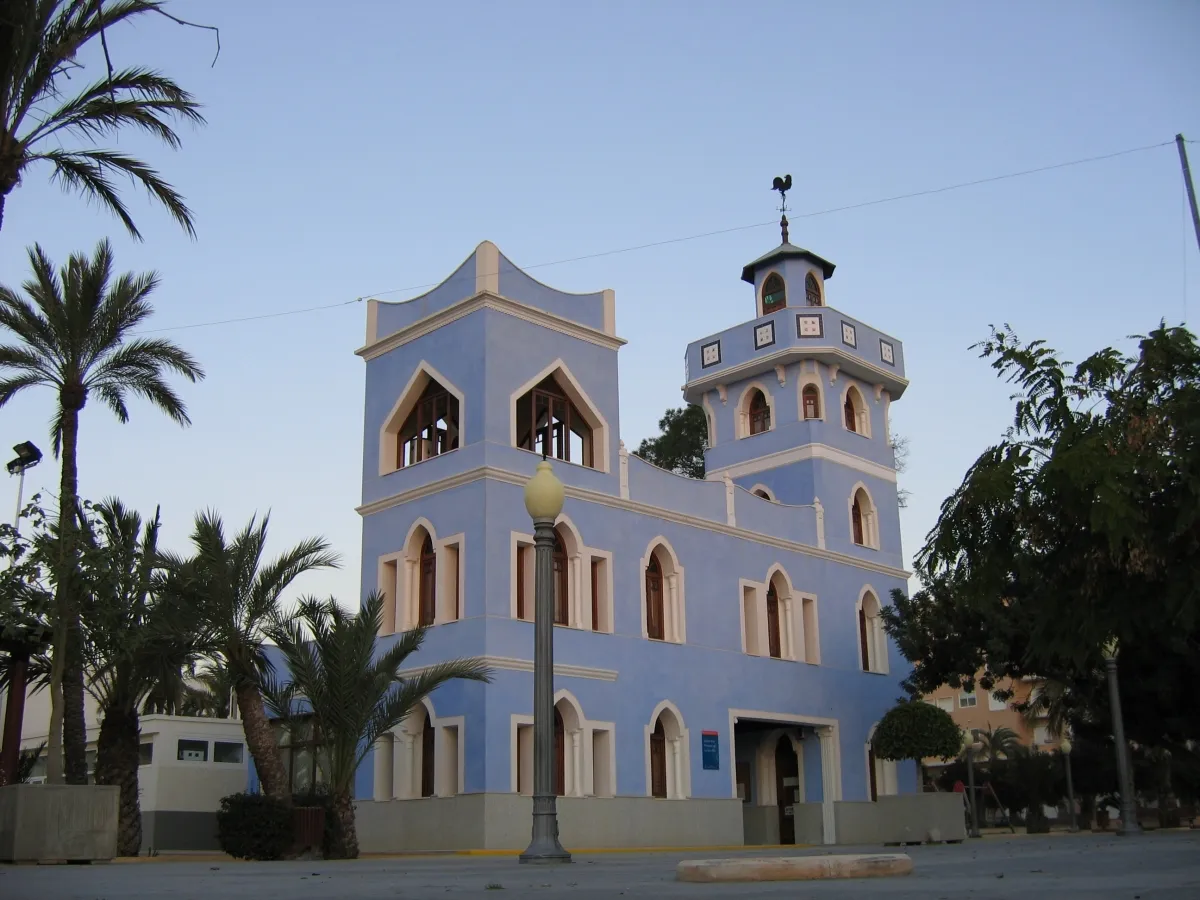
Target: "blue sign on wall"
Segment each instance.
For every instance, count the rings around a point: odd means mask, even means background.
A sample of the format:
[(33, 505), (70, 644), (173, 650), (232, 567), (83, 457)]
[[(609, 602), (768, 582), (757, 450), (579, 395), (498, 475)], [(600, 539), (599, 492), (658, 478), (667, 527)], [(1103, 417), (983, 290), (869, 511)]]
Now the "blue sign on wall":
[(719, 770), (719, 733), (714, 731), (703, 731), (701, 736), (703, 769), (708, 770)]

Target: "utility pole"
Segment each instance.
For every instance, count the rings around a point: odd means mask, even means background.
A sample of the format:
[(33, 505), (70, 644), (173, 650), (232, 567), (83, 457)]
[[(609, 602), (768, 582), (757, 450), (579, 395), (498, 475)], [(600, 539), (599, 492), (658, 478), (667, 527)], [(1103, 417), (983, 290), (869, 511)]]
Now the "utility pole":
[(1200, 249), (1200, 212), (1198, 212), (1195, 189), (1191, 175), (1184, 137), (1178, 133), (1175, 138), (1180, 158), (1187, 195), (1189, 200), (1192, 219), (1196, 236), (1198, 249)]

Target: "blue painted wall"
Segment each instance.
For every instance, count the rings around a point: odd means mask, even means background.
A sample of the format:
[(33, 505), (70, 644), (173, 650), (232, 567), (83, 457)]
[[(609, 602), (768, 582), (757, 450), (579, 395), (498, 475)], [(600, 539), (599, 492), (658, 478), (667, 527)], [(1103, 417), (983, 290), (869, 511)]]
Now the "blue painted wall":
[[(895, 481), (829, 458), (811, 458), (737, 477), (734, 492), (735, 527), (729, 525), (725, 484), (680, 478), (630, 456), (625, 499), (621, 497), (618, 351), (495, 309), (480, 309), (367, 361), (362, 501), (379, 505), (364, 516), (362, 591), (376, 589), (379, 556), (400, 551), (413, 523), (423, 516), (440, 536), (466, 535), (463, 620), (433, 627), (413, 666), (470, 654), (531, 661), (534, 625), (511, 618), (512, 532), (531, 532), (520, 485), (533, 471), (539, 457), (511, 446), (512, 394), (556, 360), (562, 361), (607, 423), (608, 472), (556, 461), (555, 472), (569, 488), (564, 510), (587, 547), (612, 553), (614, 634), (556, 627), (556, 662), (617, 672), (616, 679), (557, 677), (556, 688), (572, 691), (587, 719), (615, 723), (617, 794), (646, 795), (645, 731), (655, 706), (665, 698), (678, 706), (690, 735), (691, 796), (731, 797), (729, 713), (732, 708), (839, 720), (843, 792), (845, 800), (866, 798), (865, 746), (867, 731), (896, 700), (907, 664), (890, 644), (888, 676), (859, 670), (856, 601), (866, 585), (886, 604), (891, 589), (904, 588)], [(727, 404), (709, 393), (719, 440), (706, 457), (711, 468), (744, 463), (811, 444), (833, 448), (877, 467), (895, 465), (886, 435), (885, 404), (875, 402), (872, 385), (859, 381), (873, 423), (870, 440), (844, 430), (840, 416), (841, 374), (836, 385), (823, 384), (826, 421), (799, 420), (799, 365), (790, 365), (782, 387), (773, 373), (757, 377), (775, 398), (774, 430), (742, 441), (732, 438), (737, 381), (731, 383)], [(450, 684), (431, 698), (438, 717), (465, 716), (466, 792), (511, 790), (511, 716), (532, 711), (532, 674), (501, 668), (491, 684)], [(463, 392), (465, 442), (459, 450), (379, 477), (379, 430), (422, 359)], [(741, 578), (761, 582), (774, 564), (784, 567), (794, 590), (817, 596), (821, 661), (820, 665), (750, 656), (741, 651)], [(641, 636), (642, 561), (653, 538), (668, 540), (683, 568), (686, 644), (648, 641)], [(602, 294), (567, 295), (532, 279), (501, 257), (500, 292), (506, 298), (600, 330), (603, 324)], [(409, 304), (380, 304), (378, 316), (380, 338), (475, 293), (474, 256), (443, 284)], [(855, 483), (865, 484), (879, 510), (881, 549), (860, 548), (851, 543), (848, 498)], [(753, 358), (750, 321), (721, 334), (725, 368)], [(819, 312), (835, 337), (843, 314), (830, 308), (789, 308), (777, 314), (778, 341), (795, 341), (795, 313)], [(820, 800), (820, 762), (815, 739), (804, 747), (807, 800)], [(700, 743), (704, 729), (720, 733), (721, 770), (703, 770)], [(863, 356), (878, 355), (878, 333), (856, 321)], [(826, 551), (819, 551), (815, 510), (807, 507), (816, 495), (824, 505)], [(372, 762), (369, 758), (358, 775), (358, 796), (371, 796)], [(697, 378), (702, 340), (688, 346), (690, 375)], [(765, 483), (782, 503), (763, 501), (745, 489)], [(439, 485), (466, 472), (473, 480), (443, 489)], [(386, 499), (411, 492), (417, 498), (389, 507)], [(912, 773), (901, 767), (901, 788), (913, 789)], [(789, 286), (790, 300), (803, 302), (803, 290)], [(895, 341), (897, 374), (903, 374), (901, 347)]]

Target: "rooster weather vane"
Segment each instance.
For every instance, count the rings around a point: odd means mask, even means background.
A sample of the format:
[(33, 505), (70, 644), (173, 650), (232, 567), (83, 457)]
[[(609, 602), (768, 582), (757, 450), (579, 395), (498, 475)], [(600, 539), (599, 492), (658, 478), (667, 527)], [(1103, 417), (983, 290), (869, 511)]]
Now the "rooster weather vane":
[(786, 244), (789, 240), (788, 233), (788, 221), (786, 217), (787, 206), (786, 205), (786, 194), (792, 187), (792, 176), (788, 174), (782, 177), (777, 176), (773, 180), (772, 189), (779, 192), (781, 197), (781, 203), (779, 209), (781, 213), (781, 218), (780, 223), (782, 235), (782, 243)]

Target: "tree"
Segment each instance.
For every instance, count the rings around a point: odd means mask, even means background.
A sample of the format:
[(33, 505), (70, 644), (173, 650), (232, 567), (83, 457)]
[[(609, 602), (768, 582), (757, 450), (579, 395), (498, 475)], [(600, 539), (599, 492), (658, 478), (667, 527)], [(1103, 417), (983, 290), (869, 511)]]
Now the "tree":
[(373, 591), (354, 615), (346, 612), (333, 600), (305, 599), (293, 617), (279, 623), (270, 631), (288, 666), (291, 679), (274, 692), (281, 711), (290, 710), (293, 697), (304, 696), (323, 738), (328, 770), (326, 775), (338, 828), (329, 854), (334, 858), (356, 858), (358, 851), (352, 799), (355, 774), (378, 738), (396, 728), (422, 699), (445, 683), (457, 679), (490, 682), (490, 669), (479, 659), (455, 659), (428, 666), (407, 678), (399, 671), (409, 657), (420, 649), (426, 632), (422, 627), (404, 633), (389, 647), (375, 657), (375, 640), (382, 623), (383, 597)]
[(1140, 744), (1176, 751), (1200, 736), (1200, 698), (1192, 687), (1200, 681), (1200, 576), (1200, 348), (1188, 330), (1163, 325), (1139, 339), (1135, 357), (1106, 347), (1072, 368), (1040, 340), (1023, 345), (1010, 330), (996, 331), (979, 346), (994, 368), (1017, 387), (1014, 423), (1002, 440), (984, 451), (944, 505), (915, 563), (924, 588), (910, 597), (893, 591), (894, 606), (883, 611), (886, 628), (915, 668), (906, 682), (911, 691), (926, 692), (944, 683), (972, 687), (976, 676), (989, 691), (999, 679), (1031, 677), (1053, 681), (1072, 728), (1086, 722), (1110, 732), (1109, 704), (1101, 646), (1117, 637), (1126, 734)]
[(138, 783), (140, 722), (139, 707), (160, 682), (173, 680), (203, 649), (204, 635), (191, 608), (162, 593), (158, 538), (160, 522), (158, 513), (144, 525), (139, 515), (114, 499), (89, 509), (81, 529), (82, 547), (81, 562), (85, 595), (81, 610), (84, 656), (89, 673), (88, 690), (97, 702), (101, 716), (95, 768), (95, 783), (120, 786), (118, 855), (135, 856), (140, 852), (142, 835)]
[(705, 461), (704, 454), (708, 441), (708, 425), (704, 409), (698, 405), (690, 404), (685, 407), (666, 411), (658, 424), (661, 433), (657, 437), (644, 439), (635, 451), (636, 455), (659, 467), (687, 477), (702, 479), (705, 474)]
[[(894, 466), (897, 473), (902, 474), (907, 470), (910, 453), (910, 442), (908, 437), (897, 434), (893, 431), (890, 444), (894, 457)], [(912, 493), (906, 489), (900, 488), (897, 492), (897, 500), (899, 508), (906, 508)]]
[(310, 571), (338, 566), (338, 559), (323, 538), (308, 538), (269, 562), (263, 562), (269, 518), (253, 519), (229, 541), (221, 518), (214, 512), (204, 512), (196, 516), (192, 535), (193, 555), (187, 559), (172, 555), (165, 561), (170, 570), (168, 589), (193, 606), (212, 637), (213, 656), (228, 673), (239, 710), (248, 747), (265, 793), (290, 804), (290, 783), (263, 702), (262, 685), (272, 668), (265, 652), (265, 629), (280, 619), (279, 598), (298, 576)]
[(182, 426), (190, 423), (184, 404), (164, 378), (169, 370), (195, 383), (204, 374), (194, 359), (170, 340), (132, 336), (153, 313), (149, 298), (160, 282), (156, 273), (112, 275), (113, 253), (108, 241), (101, 241), (90, 259), (81, 254), (72, 255), (59, 274), (39, 245), (28, 251), (32, 276), (23, 286), (24, 295), (0, 285), (0, 325), (16, 342), (0, 345), (0, 407), (29, 386), (47, 386), (57, 393), (57, 408), (52, 423), (53, 450), (61, 459), (59, 503), (59, 557), (51, 568), (55, 583), (55, 627), (48, 760), (50, 782), (62, 781), (63, 749), (70, 783), (87, 783), (82, 672), (78, 633), (78, 569), (75, 531), (78, 506), (77, 444), (80, 413), (92, 395), (100, 399), (122, 423), (128, 421), (127, 397), (131, 394), (143, 397)]
[(973, 729), (973, 737), (982, 744), (982, 748), (976, 753), (976, 759), (985, 760), (994, 760), (1012, 757), (1020, 746), (1019, 736), (1013, 730), (1006, 727), (1000, 727), (994, 730), (988, 729)]
[[(193, 97), (161, 73), (135, 66), (114, 71), (107, 52), (106, 30), (152, 12), (168, 16), (156, 0), (43, 0), (18, 0), (4, 3), (0, 16), (0, 224), (2, 228), (5, 201), (30, 167), (46, 162), (52, 169), (52, 179), (111, 210), (136, 240), (142, 238), (111, 178), (122, 175), (140, 184), (193, 236), (193, 217), (180, 194), (146, 163), (126, 153), (94, 146), (100, 138), (115, 138), (121, 131), (141, 131), (176, 149), (181, 143), (172, 123), (179, 121), (201, 124), (205, 122)], [(71, 71), (84, 68), (78, 61), (81, 52), (99, 39), (107, 65), (107, 76), (71, 91)], [(92, 145), (76, 149), (67, 147), (73, 140)]]
[(963, 746), (963, 734), (948, 713), (932, 704), (913, 699), (901, 701), (884, 715), (875, 728), (872, 738), (872, 747), (876, 756), (886, 760), (922, 760), (928, 758), (951, 759), (957, 756)]

